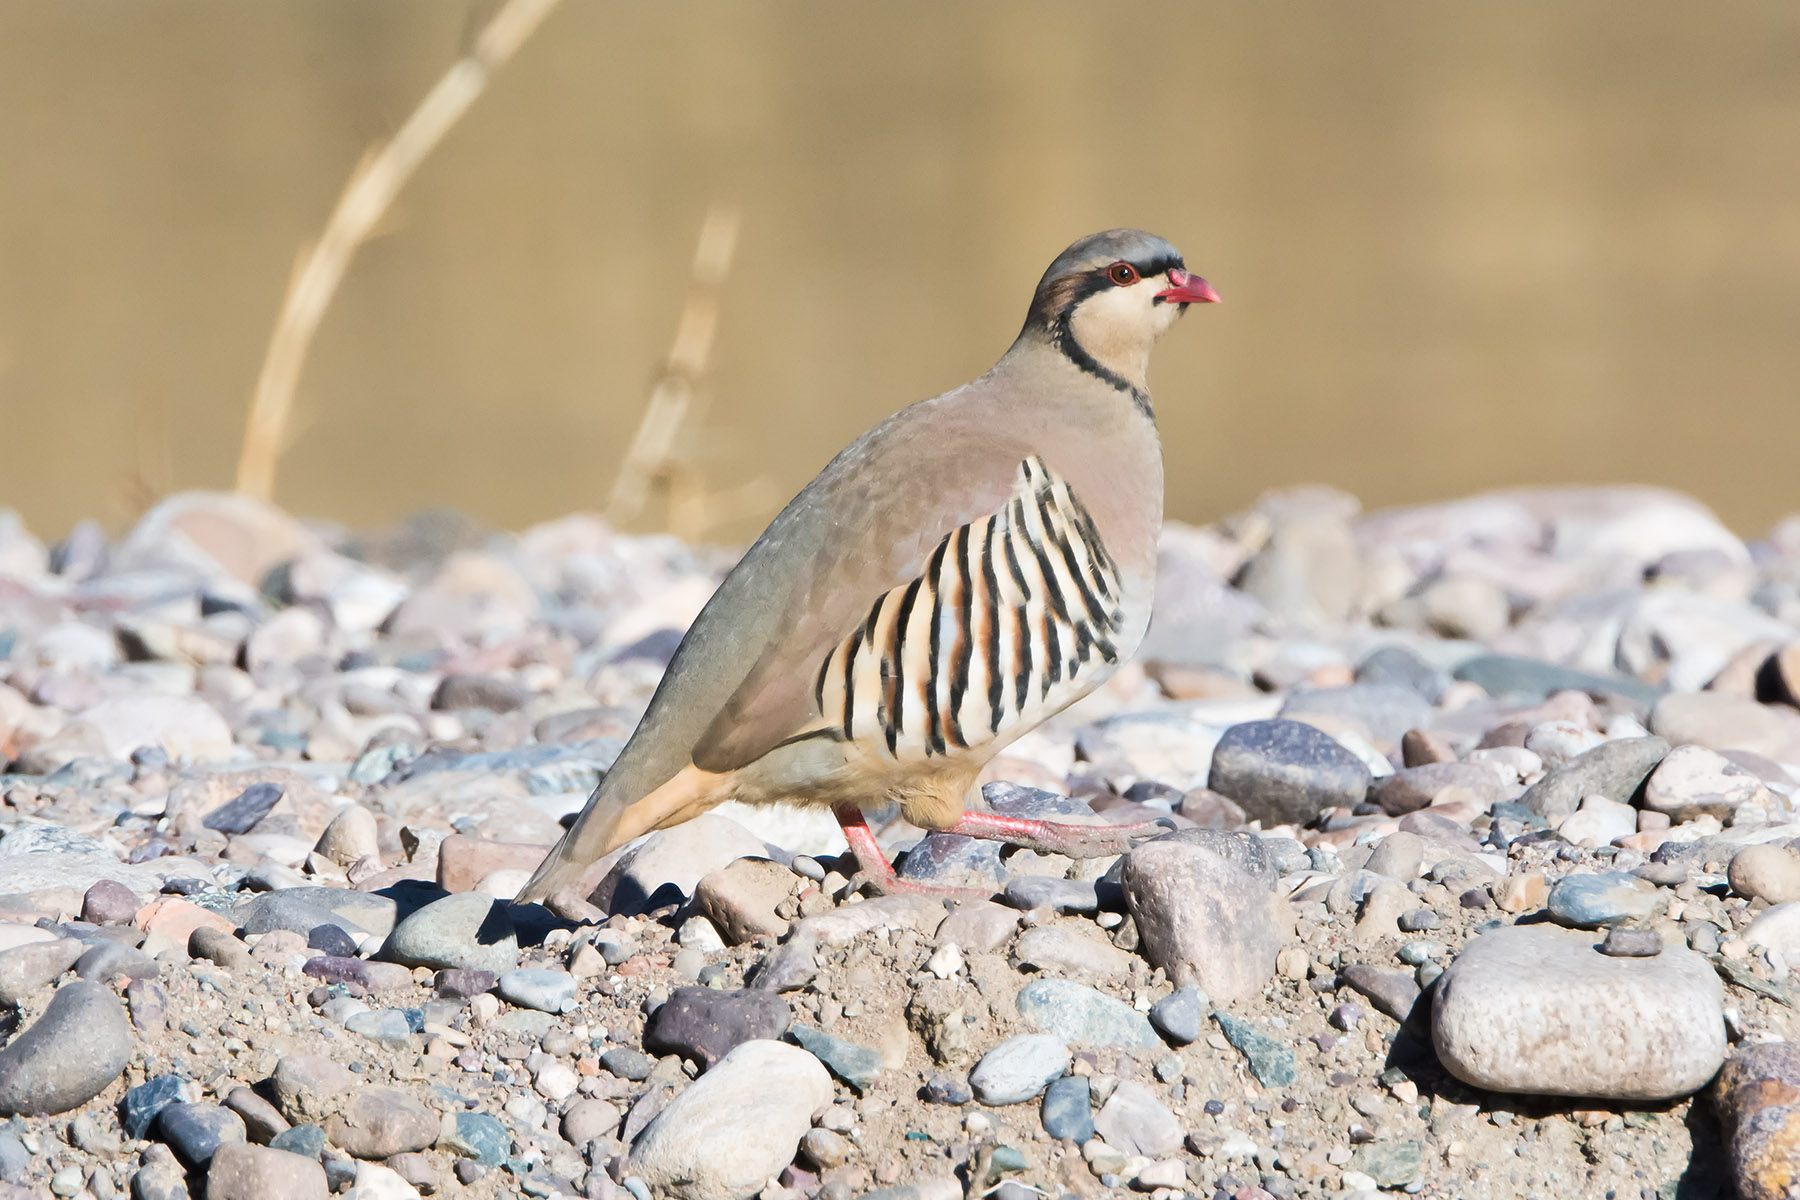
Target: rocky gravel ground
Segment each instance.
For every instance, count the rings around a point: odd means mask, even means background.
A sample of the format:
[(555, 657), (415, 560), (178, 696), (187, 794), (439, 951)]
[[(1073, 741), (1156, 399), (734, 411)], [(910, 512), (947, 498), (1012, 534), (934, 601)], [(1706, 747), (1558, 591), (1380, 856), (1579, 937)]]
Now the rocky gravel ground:
[(440, 513), (366, 535), (310, 525), (236, 497), (193, 494), (166, 499), (118, 541), (85, 524), (52, 548), (0, 515), (0, 1199), (495, 1196), (852, 1198), (1135, 1194), (1232, 1200), (1332, 1196), (1696, 1198), (1791, 1196), (1800, 1170), (1794, 978), (1800, 952), (1800, 518), (1747, 545), (1690, 499), (1653, 489), (1532, 490), (1373, 514), (1327, 490), (1284, 492), (1217, 526), (1166, 530), (1156, 624), (1137, 664), (992, 764), (982, 794), (990, 809), (1090, 822), (1166, 821), (1167, 832), (1114, 859), (1074, 861), (878, 823), (908, 877), (991, 892), (976, 903), (861, 895), (833, 823), (820, 813), (722, 811), (647, 839), (594, 870), (592, 895), (547, 909), (505, 902), (613, 757), (728, 556), (614, 533), (588, 516), (501, 536)]

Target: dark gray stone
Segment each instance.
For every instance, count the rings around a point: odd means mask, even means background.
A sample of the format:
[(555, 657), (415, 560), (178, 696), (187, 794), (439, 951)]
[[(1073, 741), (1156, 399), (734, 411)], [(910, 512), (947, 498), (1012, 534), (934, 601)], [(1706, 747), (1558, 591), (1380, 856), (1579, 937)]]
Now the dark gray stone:
[(1372, 779), (1368, 768), (1352, 753), (1315, 727), (1292, 720), (1275, 719), (1242, 723), (1226, 730), (1215, 749), (1208, 786), (1240, 804), (1250, 818), (1262, 820), (1266, 824), (1305, 823), (1332, 806), (1352, 806), (1365, 800)]
[(246, 1127), (238, 1114), (218, 1104), (177, 1102), (164, 1106), (159, 1115), (157, 1125), (161, 1137), (192, 1170), (206, 1167), (222, 1143), (246, 1141)]
[(1412, 973), (1376, 967), (1370, 964), (1346, 964), (1338, 970), (1338, 977), (1343, 983), (1365, 997), (1379, 1010), (1398, 1021), (1406, 1021), (1422, 993)]
[(440, 1139), (440, 1145), (461, 1157), (472, 1160), (484, 1166), (498, 1166), (510, 1156), (512, 1140), (504, 1125), (496, 1118), (485, 1113), (463, 1112), (457, 1114), (454, 1120), (454, 1131), (450, 1136)]
[(1663, 941), (1661, 934), (1651, 929), (1617, 927), (1610, 929), (1600, 949), (1603, 954), (1614, 957), (1652, 957), (1662, 953)]
[(1553, 821), (1575, 812), (1583, 798), (1594, 794), (1621, 803), (1630, 803), (1644, 781), (1669, 752), (1670, 744), (1658, 736), (1618, 739), (1603, 743), (1548, 772), (1519, 798), (1519, 803), (1536, 815)]
[(974, 1098), (972, 1090), (964, 1079), (947, 1073), (939, 1072), (930, 1077), (922, 1089), (922, 1095), (926, 1102), (958, 1106), (970, 1103)]
[(59, 987), (41, 1016), (0, 1050), (0, 1115), (55, 1115), (85, 1104), (118, 1077), (132, 1057), (132, 1032), (120, 1003), (107, 987), (90, 981), (76, 980)]
[(1432, 666), (1403, 646), (1389, 644), (1371, 651), (1354, 669), (1357, 683), (1405, 687), (1414, 692), (1428, 703), (1435, 704), (1452, 680), (1449, 673)]
[(722, 991), (704, 987), (678, 987), (647, 1021), (642, 1039), (645, 1049), (658, 1054), (677, 1053), (709, 1068), (738, 1044), (751, 1040), (780, 1038), (790, 1025), (791, 1016), (787, 1003), (772, 991), (757, 989)]
[(610, 1073), (619, 1078), (639, 1083), (648, 1078), (655, 1062), (651, 1057), (636, 1049), (621, 1046), (609, 1049), (602, 1054), (600, 1060), (602, 1066)]
[(354, 957), (358, 950), (358, 944), (340, 925), (327, 922), (316, 926), (307, 932), (307, 944), (309, 948), (318, 950), (326, 956), (339, 957)]
[(82, 979), (106, 982), (122, 977), (131, 980), (155, 979), (160, 973), (160, 967), (150, 956), (135, 948), (114, 941), (96, 941), (75, 963), (75, 974)]
[(493, 989), (497, 979), (496, 972), (463, 968), (439, 970), (434, 977), (434, 987), (438, 995), (450, 999), (466, 999)]
[(1210, 1006), (1209, 998), (1197, 988), (1190, 985), (1178, 989), (1152, 1005), (1149, 1014), (1151, 1025), (1172, 1045), (1188, 1045), (1200, 1038)]
[(120, 1104), (120, 1126), (127, 1136), (134, 1139), (142, 1139), (164, 1107), (182, 1100), (188, 1082), (178, 1075), (166, 1074), (149, 1080), (138, 1086), (127, 1090)]
[(1065, 1076), (1051, 1083), (1044, 1093), (1041, 1114), (1042, 1125), (1052, 1138), (1073, 1140), (1079, 1146), (1095, 1136), (1090, 1079), (1085, 1076)]
[(247, 833), (265, 818), (285, 793), (281, 785), (268, 782), (253, 783), (232, 800), (219, 807), (205, 817), (203, 823), (206, 828), (232, 835)]
[(271, 1148), (283, 1150), (316, 1160), (323, 1154), (326, 1144), (326, 1136), (322, 1127), (312, 1124), (300, 1124), (278, 1133), (271, 1138), (269, 1144)]

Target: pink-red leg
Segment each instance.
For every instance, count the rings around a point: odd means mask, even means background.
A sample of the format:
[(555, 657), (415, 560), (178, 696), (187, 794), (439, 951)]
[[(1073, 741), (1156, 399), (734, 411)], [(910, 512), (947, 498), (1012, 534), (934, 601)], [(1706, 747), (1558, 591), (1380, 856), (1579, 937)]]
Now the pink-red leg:
[(936, 832), (1004, 842), (1039, 852), (1059, 854), (1074, 858), (1102, 857), (1125, 853), (1140, 839), (1164, 833), (1173, 826), (1164, 822), (1149, 822), (1127, 825), (1083, 825), (978, 812), (965, 812), (955, 825)]
[(977, 889), (935, 886), (902, 879), (898, 877), (867, 823), (860, 809), (844, 805), (833, 810), (859, 867), (859, 877), (878, 893), (884, 895), (907, 894), (946, 899), (986, 899), (993, 893)]

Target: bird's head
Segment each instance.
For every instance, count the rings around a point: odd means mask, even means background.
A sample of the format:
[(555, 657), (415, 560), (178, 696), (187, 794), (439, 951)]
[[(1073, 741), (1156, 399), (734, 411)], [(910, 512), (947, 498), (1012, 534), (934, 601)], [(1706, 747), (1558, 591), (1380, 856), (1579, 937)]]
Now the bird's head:
[(1083, 369), (1122, 389), (1141, 395), (1145, 392), (1149, 351), (1154, 343), (1193, 303), (1218, 302), (1221, 298), (1205, 280), (1187, 271), (1181, 254), (1165, 239), (1133, 229), (1114, 229), (1077, 240), (1053, 261), (1037, 287), (1022, 337), (1044, 339)]

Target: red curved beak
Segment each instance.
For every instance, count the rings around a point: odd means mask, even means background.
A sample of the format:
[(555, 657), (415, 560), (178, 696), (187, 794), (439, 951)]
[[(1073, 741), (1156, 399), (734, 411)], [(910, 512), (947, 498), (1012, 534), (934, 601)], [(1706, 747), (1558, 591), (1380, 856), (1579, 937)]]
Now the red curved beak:
[(1208, 282), (1200, 277), (1176, 268), (1168, 270), (1168, 277), (1172, 286), (1156, 294), (1155, 299), (1169, 302), (1184, 303), (1221, 302), (1221, 298)]

